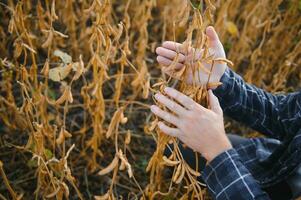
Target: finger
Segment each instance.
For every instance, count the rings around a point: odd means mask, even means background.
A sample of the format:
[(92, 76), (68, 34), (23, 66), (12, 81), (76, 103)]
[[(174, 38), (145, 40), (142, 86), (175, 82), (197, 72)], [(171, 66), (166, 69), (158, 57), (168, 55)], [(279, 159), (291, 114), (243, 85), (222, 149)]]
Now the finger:
[(177, 103), (171, 100), (165, 96), (161, 94), (160, 95), (159, 93), (155, 95), (155, 97), (158, 101), (164, 105), (170, 110), (180, 116), (188, 112), (187, 111), (187, 110), (181, 106)]
[(184, 106), (188, 109), (191, 110), (195, 108), (196, 106), (196, 102), (195, 102), (189, 97), (174, 89), (169, 87), (166, 87), (164, 90), (168, 96), (172, 97), (173, 98)]
[[(171, 65), (173, 61), (162, 56), (157, 56), (157, 59), (158, 63), (164, 66), (168, 66)], [(177, 70), (182, 68), (184, 65), (181, 63), (176, 63), (175, 65), (175, 69), (177, 69)]]
[(170, 123), (174, 125), (178, 124), (179, 120), (177, 117), (165, 111), (164, 111), (157, 106), (153, 105), (151, 107), (151, 111), (157, 116)]
[(208, 26), (206, 29), (206, 35), (208, 36), (209, 40), (209, 46), (214, 46), (220, 44), (220, 41), (218, 35), (215, 30), (213, 26)]
[(178, 56), (178, 62), (185, 62), (185, 58), (186, 59), (184, 55), (182, 53), (178, 53), (175, 51), (162, 47), (158, 47), (157, 49), (156, 47), (156, 53), (159, 55), (170, 59), (173, 60), (177, 57), (175, 56)]
[(210, 109), (214, 112), (218, 114), (223, 114), (223, 112), (220, 105), (218, 98), (213, 94), (212, 90), (207, 91), (209, 92), (209, 99)]
[(186, 48), (183, 44), (171, 41), (166, 41), (164, 42), (163, 42), (162, 46), (168, 49), (172, 50), (176, 52), (182, 53), (182, 54), (186, 55), (192, 51), (192, 49), (190, 46), (187, 50), (187, 46)]
[(184, 44), (182, 44), (170, 41), (165, 41), (167, 42), (163, 42), (162, 46), (168, 49), (173, 50), (173, 51), (182, 53), (182, 54), (187, 56), (185, 61), (187, 62), (191, 61), (195, 61), (200, 59), (202, 55), (204, 50), (195, 49), (190, 47), (187, 49)]
[(179, 129), (177, 128), (172, 128), (168, 126), (164, 123), (162, 122), (158, 122), (158, 126), (160, 129), (160, 130), (169, 135), (173, 137), (179, 137), (181, 133)]

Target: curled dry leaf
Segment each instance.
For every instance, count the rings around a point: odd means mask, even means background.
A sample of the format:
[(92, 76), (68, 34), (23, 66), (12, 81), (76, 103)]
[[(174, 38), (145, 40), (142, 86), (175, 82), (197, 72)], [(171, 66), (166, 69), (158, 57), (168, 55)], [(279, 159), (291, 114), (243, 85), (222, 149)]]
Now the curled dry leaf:
[(61, 64), (57, 67), (53, 68), (49, 70), (49, 75), (48, 73), (49, 79), (51, 79), (53, 81), (59, 82), (65, 79), (69, 74), (70, 73), (73, 66), (72, 64), (64, 65), (65, 64)]
[(68, 64), (72, 63), (72, 57), (66, 53), (60, 50), (55, 50), (54, 52), (54, 56), (56, 56), (60, 58), (64, 64)]

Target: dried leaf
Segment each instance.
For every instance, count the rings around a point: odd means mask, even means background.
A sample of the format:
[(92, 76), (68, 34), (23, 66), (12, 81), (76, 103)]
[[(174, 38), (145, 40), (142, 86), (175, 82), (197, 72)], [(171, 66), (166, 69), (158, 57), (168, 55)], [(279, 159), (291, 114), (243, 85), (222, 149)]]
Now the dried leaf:
[(57, 82), (61, 82), (60, 81), (65, 79), (69, 74), (71, 70), (73, 65), (71, 64), (70, 64), (66, 66), (65, 66), (62, 64), (57, 67), (53, 68), (49, 70), (49, 75), (48, 73), (49, 79), (50, 79)]
[(55, 50), (54, 53), (54, 55), (58, 57), (62, 60), (64, 64), (68, 64), (72, 63), (72, 57), (66, 53), (61, 51), (62, 50)]

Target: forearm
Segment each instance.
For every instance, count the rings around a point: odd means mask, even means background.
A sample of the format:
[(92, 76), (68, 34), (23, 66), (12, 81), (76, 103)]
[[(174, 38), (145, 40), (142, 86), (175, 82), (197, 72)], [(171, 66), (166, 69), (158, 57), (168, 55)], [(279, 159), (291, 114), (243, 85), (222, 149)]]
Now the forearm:
[(292, 119), (301, 110), (296, 107), (300, 101), (300, 95), (296, 94), (282, 95), (274, 95), (245, 82), (242, 78), (230, 69), (226, 69), (221, 81), (223, 85), (214, 90), (215, 95), (219, 98), (222, 109), (223, 107), (224, 114), (238, 121), (243, 123), (256, 130), (275, 138), (282, 139), (289, 132), (287, 127), (296, 126), (298, 124), (290, 124), (294, 121), (287, 119)]
[(259, 185), (240, 160), (239, 156), (233, 148), (222, 153), (212, 160), (206, 167), (202, 175), (204, 180), (206, 183), (210, 192), (214, 198), (218, 200), (227, 199), (234, 199), (239, 200), (248, 199), (265, 200), (269, 199), (268, 195), (261, 189)]

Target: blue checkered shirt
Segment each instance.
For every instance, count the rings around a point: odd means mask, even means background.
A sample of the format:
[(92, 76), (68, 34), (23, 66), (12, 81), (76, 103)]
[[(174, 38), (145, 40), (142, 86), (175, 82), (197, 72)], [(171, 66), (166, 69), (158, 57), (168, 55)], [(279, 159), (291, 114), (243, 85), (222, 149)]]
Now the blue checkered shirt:
[(229, 200), (252, 199), (269, 199), (268, 195), (261, 189), (271, 186), (284, 180), (296, 170), (301, 161), (301, 91), (284, 95), (274, 95), (245, 82), (241, 77), (228, 68), (221, 79), (223, 85), (214, 90), (214, 94), (219, 98), (224, 114), (266, 135), (266, 138), (254, 138), (249, 140), (236, 147), (224, 152), (219, 155), (208, 164), (202, 174), (202, 176), (207, 185), (210, 192), (215, 199), (220, 200), (231, 199)]

